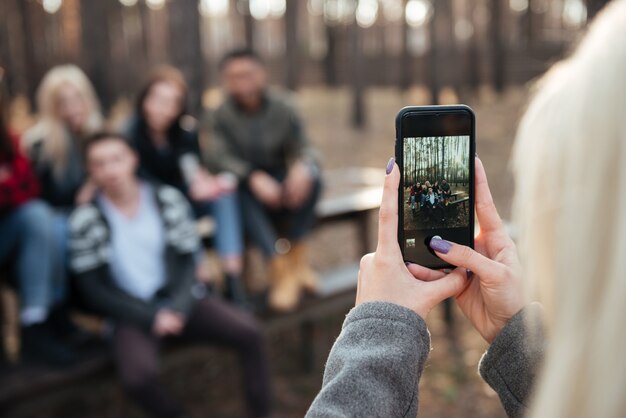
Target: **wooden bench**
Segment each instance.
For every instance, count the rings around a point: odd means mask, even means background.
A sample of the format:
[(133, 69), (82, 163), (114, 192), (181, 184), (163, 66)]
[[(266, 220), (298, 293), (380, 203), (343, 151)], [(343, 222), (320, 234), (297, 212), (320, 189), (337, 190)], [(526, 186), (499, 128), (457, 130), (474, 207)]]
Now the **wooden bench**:
[(449, 197), (450, 197), (450, 200), (455, 200), (459, 197), (458, 196), (462, 194), (461, 192), (453, 192), (455, 193), (451, 193)]
[[(93, 353), (72, 367), (64, 370), (54, 370), (30, 365), (18, 366), (0, 371), (0, 411), (9, 415), (15, 410), (41, 412), (44, 404), (58, 404), (89, 392), (91, 382), (107, 379), (115, 381), (110, 353), (106, 350)], [(306, 298), (295, 312), (286, 314), (265, 313), (259, 316), (266, 332), (270, 335), (292, 329), (299, 329), (301, 345), (301, 360), (304, 371), (313, 371), (315, 360), (315, 338), (317, 331), (317, 323), (323, 318), (344, 313), (354, 304), (355, 292), (358, 269), (358, 262), (322, 272), (318, 295)], [(329, 170), (324, 173), (325, 192), (316, 210), (319, 228), (339, 222), (352, 222), (358, 229), (360, 255), (371, 250), (369, 235), (370, 213), (379, 207), (382, 194), (383, 170), (366, 168), (348, 168), (339, 170)], [(165, 354), (169, 356), (187, 350), (183, 345)], [(210, 225), (205, 226), (207, 235), (211, 233)]]
[(463, 209), (465, 209), (467, 204), (469, 201), (469, 197), (463, 197), (465, 198), (455, 200), (448, 203), (448, 206), (453, 206), (451, 207), (462, 205), (463, 207)]

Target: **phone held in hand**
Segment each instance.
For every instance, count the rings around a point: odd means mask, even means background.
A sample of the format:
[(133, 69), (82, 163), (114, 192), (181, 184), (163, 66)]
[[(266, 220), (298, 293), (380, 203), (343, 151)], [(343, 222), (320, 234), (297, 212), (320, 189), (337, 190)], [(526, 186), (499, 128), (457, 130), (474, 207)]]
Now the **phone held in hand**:
[(404, 260), (432, 268), (446, 268), (453, 267), (439, 259), (428, 245), (433, 236), (474, 248), (474, 189), (475, 117), (472, 109), (464, 105), (447, 106), (412, 106), (401, 109), (396, 118), (396, 140), (395, 149), (396, 161), (400, 169), (398, 238)]

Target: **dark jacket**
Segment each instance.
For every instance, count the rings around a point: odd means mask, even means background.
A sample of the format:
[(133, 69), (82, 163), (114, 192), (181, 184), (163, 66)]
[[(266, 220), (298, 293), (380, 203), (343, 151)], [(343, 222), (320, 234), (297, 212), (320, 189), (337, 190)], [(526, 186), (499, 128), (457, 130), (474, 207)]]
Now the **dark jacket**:
[(295, 160), (300, 159), (312, 164), (317, 160), (316, 154), (310, 144), (300, 117), (295, 108), (285, 96), (273, 91), (269, 91), (265, 94), (262, 108), (254, 114), (245, 113), (232, 98), (227, 98), (215, 112), (206, 116), (203, 125), (203, 132), (206, 136), (209, 154), (205, 158), (214, 171), (226, 171), (234, 173), (240, 180), (246, 179), (252, 171), (259, 169), (273, 174), (285, 173), (289, 164)]
[(187, 200), (180, 192), (170, 186), (156, 186), (154, 194), (165, 227), (166, 246), (165, 257), (166, 283), (150, 301), (141, 300), (125, 292), (115, 284), (109, 268), (110, 236), (111, 232), (101, 209), (96, 202), (77, 208), (70, 217), (70, 266), (76, 277), (78, 289), (87, 306), (96, 312), (115, 321), (134, 325), (144, 329), (150, 329), (157, 311), (165, 307), (187, 314), (191, 311), (194, 302), (192, 288), (195, 283), (195, 265), (193, 256), (198, 247), (198, 240)]
[(185, 193), (187, 188), (180, 165), (180, 158), (184, 155), (190, 153), (195, 155), (200, 159), (200, 150), (196, 128), (185, 129), (178, 122), (169, 129), (167, 146), (161, 149), (154, 146), (144, 122), (141, 118), (134, 118), (129, 124), (124, 134), (130, 141), (131, 145), (139, 155), (140, 161), (139, 175), (147, 180), (170, 185)]
[[(424, 320), (408, 308), (385, 302), (369, 302), (358, 306), (351, 310), (331, 351), (327, 362), (321, 390), (313, 402), (306, 416), (311, 417), (416, 417), (418, 410), (418, 385), (430, 348), (430, 337)], [(544, 354), (544, 338), (541, 332), (530, 332), (526, 325), (528, 317), (540, 318), (540, 307), (534, 304), (525, 308), (512, 318), (495, 339), (481, 360), (479, 367), (480, 374), (498, 394), (509, 417), (521, 417), (527, 412), (531, 389)], [(537, 323), (537, 330), (542, 329)]]
[(75, 206), (76, 197), (87, 177), (82, 150), (78, 144), (78, 140), (74, 138), (69, 138), (66, 163), (63, 171), (59, 173), (55, 172), (51, 161), (44, 156), (43, 139), (35, 142), (31, 147), (29, 151), (29, 158), (31, 159), (33, 167), (41, 186), (41, 198), (55, 208), (69, 210)]

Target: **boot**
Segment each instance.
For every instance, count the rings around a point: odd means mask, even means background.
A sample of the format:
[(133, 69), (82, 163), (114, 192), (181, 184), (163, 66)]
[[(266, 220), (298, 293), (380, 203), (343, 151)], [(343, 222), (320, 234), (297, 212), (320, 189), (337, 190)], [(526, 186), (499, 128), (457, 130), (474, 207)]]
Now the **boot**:
[(293, 311), (298, 305), (300, 297), (300, 284), (297, 277), (291, 272), (292, 267), (289, 262), (287, 255), (277, 255), (271, 261), (271, 278), (272, 284), (268, 298), (269, 306), (274, 310), (282, 312), (286, 312)]
[(288, 255), (290, 259), (291, 268), (298, 279), (302, 287), (309, 293), (316, 294), (319, 289), (319, 278), (316, 272), (311, 267), (309, 262), (307, 245), (303, 242), (296, 243)]
[(22, 360), (31, 361), (37, 363), (43, 363), (55, 367), (67, 367), (73, 365), (77, 359), (77, 354), (67, 342), (62, 340), (54, 331), (49, 321), (38, 323), (22, 327), (21, 332), (21, 354)]

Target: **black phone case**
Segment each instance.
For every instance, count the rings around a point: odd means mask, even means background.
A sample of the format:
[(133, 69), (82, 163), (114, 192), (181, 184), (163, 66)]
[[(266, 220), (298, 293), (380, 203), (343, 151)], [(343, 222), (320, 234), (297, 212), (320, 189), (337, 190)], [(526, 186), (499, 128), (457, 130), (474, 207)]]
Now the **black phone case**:
[[(433, 105), (431, 106), (408, 106), (401, 109), (397, 114), (395, 123), (396, 127), (395, 152), (395, 159), (400, 169), (401, 179), (403, 178), (404, 162), (404, 153), (402, 131), (401, 126), (404, 116), (410, 113), (454, 113), (459, 112), (468, 113), (471, 117), (472, 124), (470, 140), (470, 178), (469, 223), (470, 235), (469, 246), (474, 249), (474, 238), (475, 218), (474, 213), (475, 179), (475, 164), (473, 156), (476, 154), (475, 135), (475, 115), (472, 109), (466, 105)], [(402, 180), (399, 185), (398, 194), (398, 241), (404, 261), (412, 261), (405, 258), (404, 249), (404, 193)], [(424, 267), (435, 269), (442, 269), (455, 268), (457, 267), (441, 260), (441, 264), (424, 265)]]

